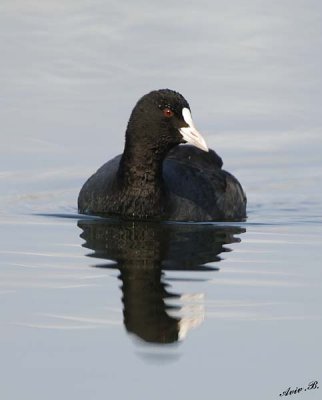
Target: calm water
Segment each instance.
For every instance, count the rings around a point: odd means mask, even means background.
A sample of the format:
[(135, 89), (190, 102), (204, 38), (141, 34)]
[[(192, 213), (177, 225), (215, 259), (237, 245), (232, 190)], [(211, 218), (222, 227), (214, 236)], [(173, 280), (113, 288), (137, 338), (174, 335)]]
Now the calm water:
[[(0, 344), (1, 399), (147, 399), (277, 399), (284, 390), (304, 387), (293, 399), (321, 399), (322, 389), (303, 390), (314, 379), (322, 383), (322, 289), (322, 182), (321, 51), (321, 5), (314, 1), (261, 2), (253, 1), (223, 3), (215, 1), (155, 4), (141, 0), (133, 4), (95, 1), (19, 1), (0, 4), (1, 49), (0, 248)], [(87, 177), (109, 158), (122, 151), (127, 118), (136, 100), (150, 89), (168, 87), (181, 91), (190, 103), (196, 125), (213, 148), (223, 157), (225, 167), (241, 180), (249, 199), (247, 222), (230, 224), (172, 224), (122, 223), (112, 220), (82, 218), (76, 214), (77, 193)]]

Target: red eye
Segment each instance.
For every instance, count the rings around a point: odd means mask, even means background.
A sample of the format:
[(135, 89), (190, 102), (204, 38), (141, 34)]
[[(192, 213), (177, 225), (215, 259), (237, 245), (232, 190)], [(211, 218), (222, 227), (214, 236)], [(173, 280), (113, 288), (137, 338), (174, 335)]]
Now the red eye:
[(170, 108), (167, 108), (163, 109), (163, 115), (168, 118), (172, 117), (174, 114), (174, 113)]

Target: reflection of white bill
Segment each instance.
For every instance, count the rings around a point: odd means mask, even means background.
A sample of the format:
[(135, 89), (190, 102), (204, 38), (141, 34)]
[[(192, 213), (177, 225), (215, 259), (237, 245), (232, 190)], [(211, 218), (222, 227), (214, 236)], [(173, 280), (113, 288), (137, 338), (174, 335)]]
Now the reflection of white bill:
[(180, 308), (179, 315), (168, 311), (168, 314), (180, 318), (178, 325), (179, 329), (178, 335), (178, 339), (181, 340), (185, 339), (190, 329), (198, 327), (204, 321), (205, 317), (205, 313), (204, 294), (200, 293), (196, 294), (186, 294), (181, 296), (179, 301), (185, 304)]

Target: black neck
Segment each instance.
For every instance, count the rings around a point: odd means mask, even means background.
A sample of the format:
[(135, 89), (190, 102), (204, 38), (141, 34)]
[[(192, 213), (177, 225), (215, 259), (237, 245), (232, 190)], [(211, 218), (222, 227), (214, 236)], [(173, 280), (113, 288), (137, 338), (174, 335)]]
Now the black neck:
[(133, 187), (139, 187), (143, 185), (148, 189), (152, 190), (162, 184), (162, 159), (156, 156), (152, 149), (145, 148), (143, 154), (142, 149), (128, 148), (126, 145), (121, 160), (119, 170), (119, 175), (124, 186)]
[(163, 211), (161, 206), (163, 193), (162, 164), (163, 158), (156, 156), (153, 150), (147, 146), (138, 148), (126, 145), (120, 163), (118, 174), (120, 184), (119, 189), (121, 196), (121, 213), (126, 215), (130, 218), (143, 218), (147, 219), (160, 217)]

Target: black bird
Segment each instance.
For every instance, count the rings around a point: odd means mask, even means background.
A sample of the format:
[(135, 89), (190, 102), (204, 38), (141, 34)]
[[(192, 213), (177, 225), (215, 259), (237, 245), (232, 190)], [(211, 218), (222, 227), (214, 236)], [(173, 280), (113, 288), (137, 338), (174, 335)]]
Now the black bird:
[[(167, 89), (150, 92), (139, 100), (133, 110), (127, 126), (124, 152), (106, 163), (93, 175), (89, 178), (80, 191), (78, 202), (79, 213), (103, 216), (116, 216), (126, 219), (145, 220), (204, 221), (243, 220), (246, 216), (246, 197), (240, 184), (234, 176), (222, 169), (222, 160), (213, 150), (209, 150), (205, 141), (193, 124), (189, 104), (180, 93)], [(177, 146), (184, 143), (193, 145)]]

